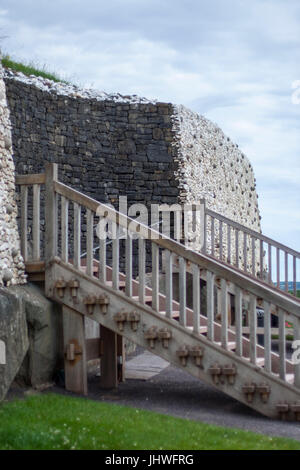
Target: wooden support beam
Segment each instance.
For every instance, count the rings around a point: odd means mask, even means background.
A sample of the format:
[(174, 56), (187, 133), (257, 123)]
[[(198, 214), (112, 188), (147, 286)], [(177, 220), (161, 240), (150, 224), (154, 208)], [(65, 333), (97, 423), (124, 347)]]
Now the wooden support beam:
[(107, 389), (117, 388), (118, 384), (118, 375), (117, 352), (117, 334), (111, 330), (101, 325), (100, 332), (100, 336), (102, 341), (103, 347), (103, 355), (101, 359), (101, 379), (100, 383), (102, 388)]
[(117, 335), (117, 346), (118, 366), (118, 382), (125, 382), (125, 348), (124, 337), (120, 335)]
[(69, 307), (63, 306), (63, 329), (64, 349), (65, 357), (64, 355), (65, 371), (65, 386), (66, 390), (76, 393), (87, 395), (88, 391), (87, 383), (86, 348), (84, 322), (84, 316), (76, 312)]

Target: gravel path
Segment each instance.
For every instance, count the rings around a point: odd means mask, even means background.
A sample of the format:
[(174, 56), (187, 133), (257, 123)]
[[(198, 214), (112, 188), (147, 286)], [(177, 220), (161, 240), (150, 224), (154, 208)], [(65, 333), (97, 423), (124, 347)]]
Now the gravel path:
[[(300, 423), (276, 421), (266, 418), (230, 397), (207, 385), (183, 371), (172, 366), (169, 366), (157, 375), (148, 380), (129, 379), (119, 385), (118, 390), (103, 390), (99, 388), (99, 377), (89, 377), (89, 399), (114, 403), (153, 411), (178, 417), (229, 427), (233, 427), (273, 436), (290, 437), (300, 441)], [(51, 390), (58, 393), (74, 395), (55, 385)]]

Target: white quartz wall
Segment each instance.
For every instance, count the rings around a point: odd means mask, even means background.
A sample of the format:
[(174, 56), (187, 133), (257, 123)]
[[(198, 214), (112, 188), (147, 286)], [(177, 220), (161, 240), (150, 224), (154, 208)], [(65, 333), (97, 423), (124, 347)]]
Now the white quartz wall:
[(14, 165), (12, 157), (12, 144), (10, 123), (7, 105), (5, 87), (3, 79), (3, 72), (0, 61), (0, 285), (12, 285), (26, 283), (23, 260), (20, 253), (20, 243), (16, 220), (17, 212), (17, 206), (15, 200), (15, 186)]
[[(219, 127), (207, 119), (189, 110), (183, 106), (176, 106), (173, 118), (176, 139), (174, 143), (178, 150), (177, 157), (178, 166), (177, 177), (179, 181), (181, 203), (194, 203), (204, 199), (208, 208), (256, 231), (261, 232), (258, 198), (253, 169), (248, 159), (239, 149), (223, 132)], [(226, 254), (227, 245), (225, 233), (223, 244), (223, 250)], [(247, 266), (251, 266), (250, 246), (248, 246), (249, 258)], [(193, 245), (194, 249), (199, 249), (199, 238)], [(242, 259), (242, 245), (238, 256)], [(216, 223), (216, 240), (218, 237), (218, 227)], [(217, 243), (215, 249), (217, 253), (219, 248)]]

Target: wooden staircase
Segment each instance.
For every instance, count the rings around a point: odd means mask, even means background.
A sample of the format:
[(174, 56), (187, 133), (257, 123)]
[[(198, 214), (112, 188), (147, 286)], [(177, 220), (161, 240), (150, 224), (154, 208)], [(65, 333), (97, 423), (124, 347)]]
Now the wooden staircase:
[[(194, 252), (187, 247), (68, 187), (58, 181), (56, 164), (48, 164), (45, 175), (31, 175), (16, 178), (22, 192), (21, 219), (22, 250), (31, 275), (36, 265), (41, 271), (44, 262), (45, 295), (63, 306), (66, 387), (72, 391), (88, 394), (86, 360), (101, 356), (101, 386), (114, 387), (118, 382), (118, 361), (122, 353), (122, 338), (126, 338), (267, 416), (289, 420), (300, 420), (300, 365), (287, 358), (286, 335), (286, 320), (293, 325), (294, 340), (300, 340), (300, 304), (299, 299), (238, 268), (204, 253)], [(94, 257), (94, 222), (104, 219), (115, 223), (117, 236), (112, 241), (110, 253), (105, 240), (100, 240), (99, 259)], [(27, 197), (30, 184), (34, 187), (32, 229), (34, 258), (30, 261), (27, 256)], [(40, 192), (37, 188), (45, 183), (45, 251), (44, 260), (40, 257)], [(101, 325), (101, 338), (88, 343), (85, 339), (84, 317), (88, 317)], [(271, 315), (278, 316), (278, 354), (272, 350)], [(264, 327), (257, 327), (257, 305), (264, 309)], [(73, 240), (70, 244), (69, 223), (70, 205), (73, 211)], [(192, 279), (192, 306), (188, 307), (187, 284)], [(174, 272), (178, 272), (178, 299), (174, 298)], [(160, 276), (163, 261), (164, 265), (164, 291), (160, 290)], [(258, 333), (263, 334), (264, 346), (258, 344)], [(124, 257), (125, 271), (120, 273), (120, 261)], [(204, 292), (202, 285), (205, 285), (205, 309), (200, 299)], [(137, 262), (138, 272), (134, 279), (133, 261)], [(83, 216), (86, 226), (85, 234), (80, 230)], [(86, 250), (85, 261), (81, 256), (83, 242)], [(125, 231), (126, 239), (120, 242), (120, 233)], [(138, 249), (134, 260), (133, 254), (135, 244)], [(69, 249), (72, 244), (72, 261), (69, 256)], [(145, 285), (150, 278), (151, 288)], [(234, 310), (234, 322), (230, 316)]]

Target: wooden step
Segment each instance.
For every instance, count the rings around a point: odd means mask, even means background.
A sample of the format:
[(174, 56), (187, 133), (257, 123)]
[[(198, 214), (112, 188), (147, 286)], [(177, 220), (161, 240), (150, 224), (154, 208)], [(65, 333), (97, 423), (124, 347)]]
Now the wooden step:
[[(172, 314), (172, 318), (179, 318), (179, 311), (173, 311)], [(164, 316), (166, 316), (166, 311), (160, 311), (159, 313)]]
[[(200, 334), (204, 334), (207, 333), (208, 328), (206, 327), (208, 326), (200, 326), (199, 328), (199, 332)], [(191, 331), (194, 331), (194, 327), (192, 326), (186, 326), (186, 330), (187, 329)]]
[[(265, 363), (265, 358), (263, 357), (258, 357), (256, 360), (256, 364), (261, 367), (263, 367)], [(242, 357), (242, 359), (244, 359), (246, 361), (250, 362), (250, 358), (248, 357)]]
[[(145, 302), (146, 304), (151, 303), (152, 303), (152, 296), (145, 296)], [(138, 302), (140, 301), (139, 298), (139, 296), (133, 296), (132, 299)]]
[(286, 381), (291, 384), (294, 384), (294, 374), (292, 373), (288, 373), (290, 374), (286, 374)]
[[(286, 380), (285, 380), (287, 383), (294, 384), (294, 375), (293, 373), (290, 373), (286, 374)], [(274, 374), (276, 377), (280, 378), (279, 374)]]
[[(125, 281), (121, 281), (120, 279), (119, 283), (119, 287), (120, 289), (125, 288), (126, 284), (126, 282)], [(106, 285), (110, 287), (114, 286), (113, 285), (113, 282), (111, 281), (106, 281)]]

